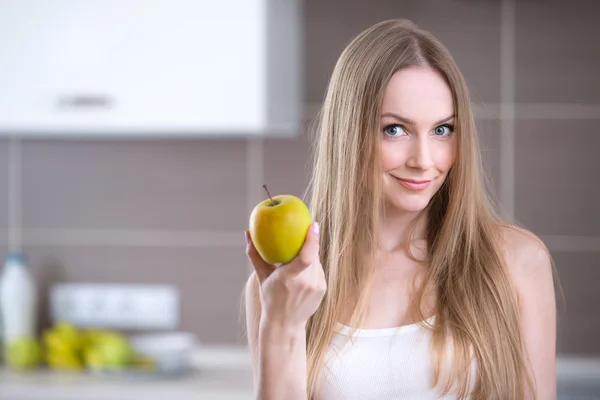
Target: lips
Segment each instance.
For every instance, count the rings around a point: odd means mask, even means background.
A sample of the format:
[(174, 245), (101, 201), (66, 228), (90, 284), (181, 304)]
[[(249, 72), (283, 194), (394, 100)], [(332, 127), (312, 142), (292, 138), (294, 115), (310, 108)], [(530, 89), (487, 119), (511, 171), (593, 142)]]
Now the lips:
[(398, 182), (404, 187), (410, 190), (412, 190), (417, 191), (426, 189), (430, 184), (432, 180), (420, 180), (401, 178), (395, 177)]

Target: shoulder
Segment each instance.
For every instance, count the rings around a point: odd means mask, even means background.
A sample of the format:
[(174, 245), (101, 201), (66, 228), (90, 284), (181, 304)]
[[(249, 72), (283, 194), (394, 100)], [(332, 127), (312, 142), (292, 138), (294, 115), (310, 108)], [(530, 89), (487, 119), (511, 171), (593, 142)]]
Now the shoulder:
[(500, 226), (500, 236), (502, 249), (506, 264), (511, 274), (518, 280), (542, 273), (551, 273), (551, 258), (550, 253), (543, 241), (537, 236), (528, 230), (512, 225), (504, 224)]
[(539, 310), (549, 310), (555, 307), (554, 278), (551, 255), (543, 241), (530, 231), (513, 225), (500, 225), (502, 247), (506, 265), (513, 282), (519, 302), (520, 309), (524, 314), (541, 312)]

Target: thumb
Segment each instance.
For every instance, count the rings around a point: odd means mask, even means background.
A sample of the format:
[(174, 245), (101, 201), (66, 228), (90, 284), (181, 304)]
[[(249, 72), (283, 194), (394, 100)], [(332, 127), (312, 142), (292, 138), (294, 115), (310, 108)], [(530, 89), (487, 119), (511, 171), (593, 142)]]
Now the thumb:
[(299, 273), (311, 265), (319, 262), (319, 224), (315, 221), (308, 229), (304, 244), (297, 257), (287, 266), (285, 266), (291, 273)]

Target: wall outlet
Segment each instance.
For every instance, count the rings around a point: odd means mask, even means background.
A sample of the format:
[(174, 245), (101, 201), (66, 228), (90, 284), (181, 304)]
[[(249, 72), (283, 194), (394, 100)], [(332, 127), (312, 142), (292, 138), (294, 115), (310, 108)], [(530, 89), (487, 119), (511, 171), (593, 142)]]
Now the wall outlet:
[(59, 284), (51, 287), (51, 297), (50, 304), (52, 321), (66, 321), (82, 327), (102, 327), (120, 329), (177, 329), (179, 324), (179, 292), (176, 287), (169, 285), (114, 284)]

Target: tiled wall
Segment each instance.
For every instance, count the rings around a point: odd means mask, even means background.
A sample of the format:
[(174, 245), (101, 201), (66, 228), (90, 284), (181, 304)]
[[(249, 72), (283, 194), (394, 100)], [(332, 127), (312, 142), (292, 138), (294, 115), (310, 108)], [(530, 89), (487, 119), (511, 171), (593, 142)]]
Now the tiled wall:
[(518, 118), (515, 122), (514, 160), (515, 174), (514, 186), (515, 214), (517, 219), (546, 240), (551, 249), (566, 297), (566, 312), (559, 314), (558, 351), (583, 354), (599, 354), (600, 317), (597, 310), (600, 305), (599, 261), (600, 249), (600, 190), (598, 186), (600, 166), (596, 161), (600, 140), (595, 128), (600, 120), (600, 81), (597, 76), (600, 65), (600, 47), (594, 44), (600, 36), (600, 29), (592, 23), (600, 18), (600, 3), (592, 1), (569, 2), (556, 0), (544, 2), (544, 7), (538, 1), (520, 1), (516, 2), (516, 38), (515, 99)]
[[(599, 35), (600, 2), (535, 1), (533, 0), (414, 0), (305, 0), (307, 118), (320, 102), (333, 64), (345, 44), (361, 30), (383, 19), (406, 16), (433, 32), (452, 50), (472, 89), (483, 152), (492, 187), (508, 213), (546, 240), (553, 252), (567, 300), (567, 314), (559, 314), (558, 350), (562, 353), (584, 353), (600, 355), (599, 280), (600, 224), (597, 151), (600, 147), (600, 137), (594, 129), (600, 117), (600, 83), (595, 74), (600, 68), (600, 52), (594, 41)], [(24, 249), (37, 278), (44, 286), (56, 281), (129, 282), (174, 283), (182, 290), (183, 308), (182, 329), (195, 331), (204, 342), (233, 343), (239, 339), (237, 328), (241, 291), (249, 270), (242, 235), (251, 207), (263, 197), (261, 185), (266, 182), (273, 192), (302, 195), (306, 185), (310, 145), (306, 135), (301, 138), (258, 141), (228, 140), (29, 140), (18, 143), (0, 142), (0, 160), (7, 160), (10, 152), (21, 155), (21, 208)], [(8, 199), (15, 191), (7, 189), (0, 198), (0, 228), (8, 227)], [(0, 187), (8, 188), (8, 173), (0, 171)]]

